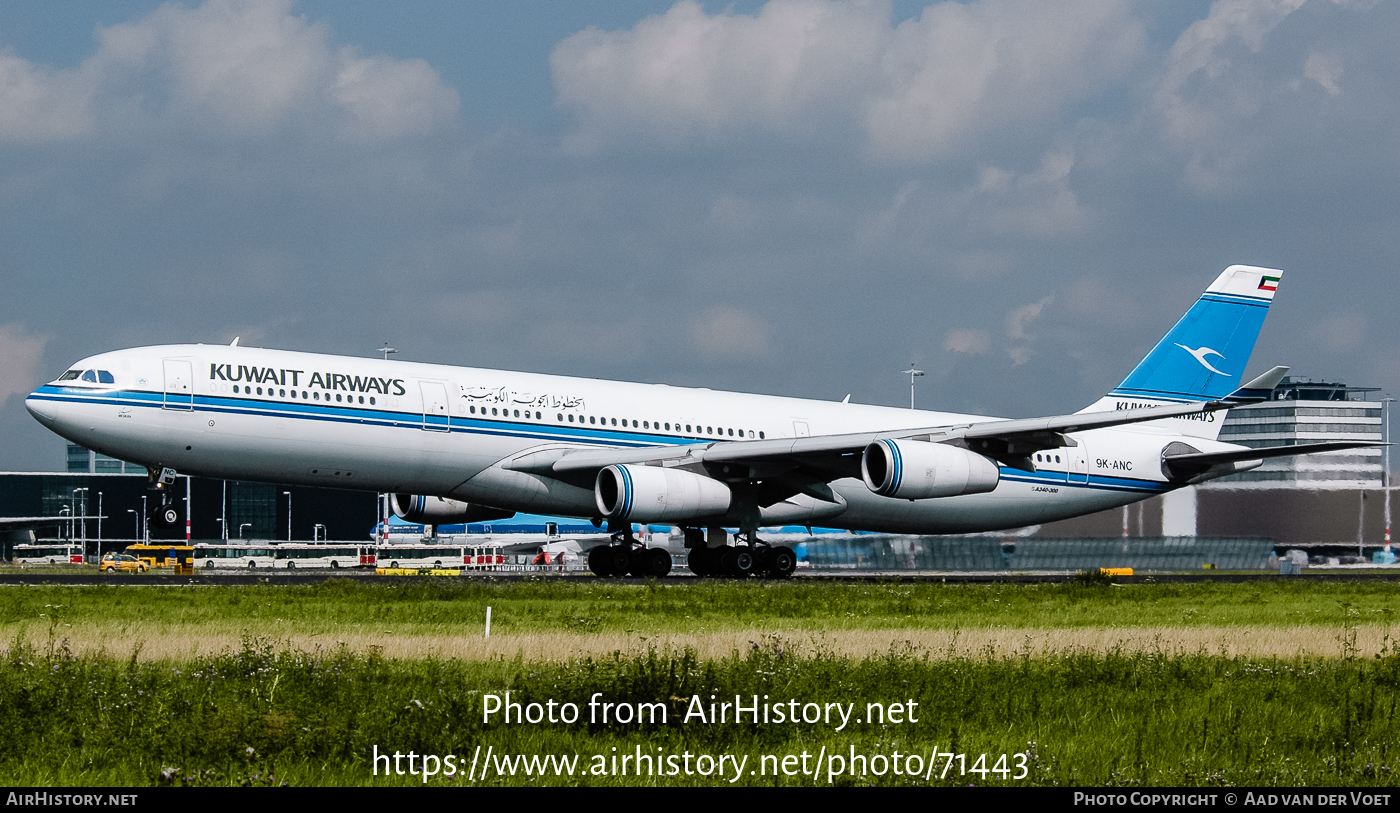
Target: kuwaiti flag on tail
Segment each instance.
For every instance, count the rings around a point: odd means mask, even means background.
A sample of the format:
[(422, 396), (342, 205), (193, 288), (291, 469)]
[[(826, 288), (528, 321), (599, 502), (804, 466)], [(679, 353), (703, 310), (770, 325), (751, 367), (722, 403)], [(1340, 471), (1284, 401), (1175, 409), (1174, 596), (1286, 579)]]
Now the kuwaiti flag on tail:
[(1243, 374), (1282, 274), (1279, 270), (1237, 265), (1228, 268), (1214, 281), (1195, 304), (1110, 395), (1162, 401), (1186, 401), (1224, 398), (1241, 386)]

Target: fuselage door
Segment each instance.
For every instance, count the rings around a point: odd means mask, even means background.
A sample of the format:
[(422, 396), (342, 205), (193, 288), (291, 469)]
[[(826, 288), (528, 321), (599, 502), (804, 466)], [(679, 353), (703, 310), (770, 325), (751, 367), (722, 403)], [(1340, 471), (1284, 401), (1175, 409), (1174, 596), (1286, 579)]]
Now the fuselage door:
[(423, 429), (431, 431), (449, 431), (450, 425), (450, 416), (446, 386), (439, 382), (420, 382), (420, 389), (423, 400)]
[(164, 408), (169, 409), (192, 410), (193, 398), (193, 385), (192, 362), (174, 359), (163, 359), (164, 379)]
[(1071, 483), (1087, 483), (1089, 470), (1088, 465), (1087, 451), (1083, 440), (1079, 438), (1077, 446), (1067, 447), (1068, 459), (1067, 481)]
[(807, 421), (794, 420), (793, 424), (795, 437), (809, 437), (811, 433)]

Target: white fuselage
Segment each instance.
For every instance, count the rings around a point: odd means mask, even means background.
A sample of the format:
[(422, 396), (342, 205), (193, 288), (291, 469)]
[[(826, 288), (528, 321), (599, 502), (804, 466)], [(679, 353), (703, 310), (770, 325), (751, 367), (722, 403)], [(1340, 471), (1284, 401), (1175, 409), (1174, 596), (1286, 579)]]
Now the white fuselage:
[[(112, 383), (60, 380), (41, 387), (28, 398), (27, 407), (47, 427), (76, 443), (114, 457), (200, 476), (441, 496), (516, 511), (590, 517), (598, 514), (593, 491), (584, 484), (504, 468), (510, 459), (544, 449), (667, 446), (964, 425), (997, 419), (966, 415), (580, 378), (216, 345), (175, 345), (115, 351), (83, 359), (73, 369), (110, 371)], [(1203, 451), (1234, 448), (1191, 432), (1192, 422), (1172, 419), (1074, 434), (1078, 445), (1046, 451), (1033, 472), (1001, 467), (999, 484), (989, 493), (912, 501), (879, 496), (854, 477), (830, 483), (847, 504), (845, 511), (812, 524), (856, 530), (914, 533), (963, 533), (1025, 526), (1120, 506), (1173, 488), (1161, 471), (1162, 448), (1180, 439)]]

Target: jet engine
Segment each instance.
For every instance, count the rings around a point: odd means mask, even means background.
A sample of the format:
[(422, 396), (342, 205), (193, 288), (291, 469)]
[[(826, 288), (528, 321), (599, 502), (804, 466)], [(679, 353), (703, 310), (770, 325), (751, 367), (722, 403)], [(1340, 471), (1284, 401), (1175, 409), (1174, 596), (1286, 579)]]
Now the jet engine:
[(722, 515), (731, 507), (732, 493), (727, 485), (711, 478), (679, 469), (619, 464), (600, 469), (595, 482), (595, 498), (599, 512), (609, 520), (670, 523)]
[(945, 444), (917, 441), (883, 439), (867, 446), (862, 457), (862, 473), (865, 484), (872, 492), (884, 496), (905, 499), (920, 499), (990, 492), (995, 489), (999, 481), (999, 467), (992, 460), (961, 448)]
[(505, 519), (514, 516), (515, 512), (439, 497), (423, 495), (392, 494), (390, 501), (393, 512), (398, 517), (408, 522), (430, 525), (443, 525)]

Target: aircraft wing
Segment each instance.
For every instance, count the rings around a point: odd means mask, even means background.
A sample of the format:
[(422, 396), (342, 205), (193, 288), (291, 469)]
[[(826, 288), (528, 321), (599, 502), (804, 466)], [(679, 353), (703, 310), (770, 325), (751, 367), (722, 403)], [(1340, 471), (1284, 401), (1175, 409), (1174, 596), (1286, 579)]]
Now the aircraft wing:
[(861, 458), (866, 446), (883, 439), (903, 439), (952, 444), (989, 457), (1006, 466), (1034, 472), (1032, 456), (1036, 451), (1077, 445), (1069, 433), (1205, 413), (1263, 400), (1288, 370), (1278, 366), (1219, 400), (1024, 419), (991, 420), (968, 424), (872, 432), (749, 441), (722, 441), (641, 448), (550, 448), (523, 455), (504, 463), (504, 468), (572, 481), (581, 486), (590, 486), (598, 471), (610, 465), (647, 464), (682, 467), (727, 481), (744, 480), (764, 482), (759, 504), (766, 506), (801, 492), (822, 501), (836, 501), (828, 482), (847, 477), (861, 478)]
[(1028, 456), (1039, 450), (1075, 445), (1066, 433), (1200, 414), (1264, 400), (1290, 368), (1275, 367), (1219, 400), (1134, 409), (1093, 412), (1038, 418), (985, 421), (973, 424), (890, 431), (752, 441), (675, 445), (648, 448), (567, 450), (557, 449), (526, 456), (506, 464), (506, 468), (546, 475), (591, 475), (611, 464), (663, 463), (715, 465), (788, 461), (812, 465), (824, 460), (828, 465), (836, 464), (837, 476), (859, 476), (859, 458), (842, 463), (835, 458), (859, 454), (871, 443), (881, 439), (913, 439), (954, 444), (986, 455), (1014, 467), (1033, 470)]
[(871, 443), (884, 438), (953, 443), (998, 459), (1009, 456), (1017, 460), (1038, 449), (1054, 448), (1075, 443), (1063, 433), (1170, 418), (1227, 408), (1232, 405), (1224, 402), (1199, 402), (1187, 404), (1028, 419), (996, 420), (966, 425), (908, 429), (892, 431), (748, 441), (732, 441), (644, 448), (567, 450), (556, 449), (525, 456), (504, 465), (509, 469), (548, 475), (591, 475), (608, 465), (651, 463), (682, 465), (702, 464), (707, 468), (744, 464), (753, 470), (752, 478), (761, 479), (801, 466), (824, 470), (832, 474), (822, 481), (843, 476), (859, 476), (859, 454)]

